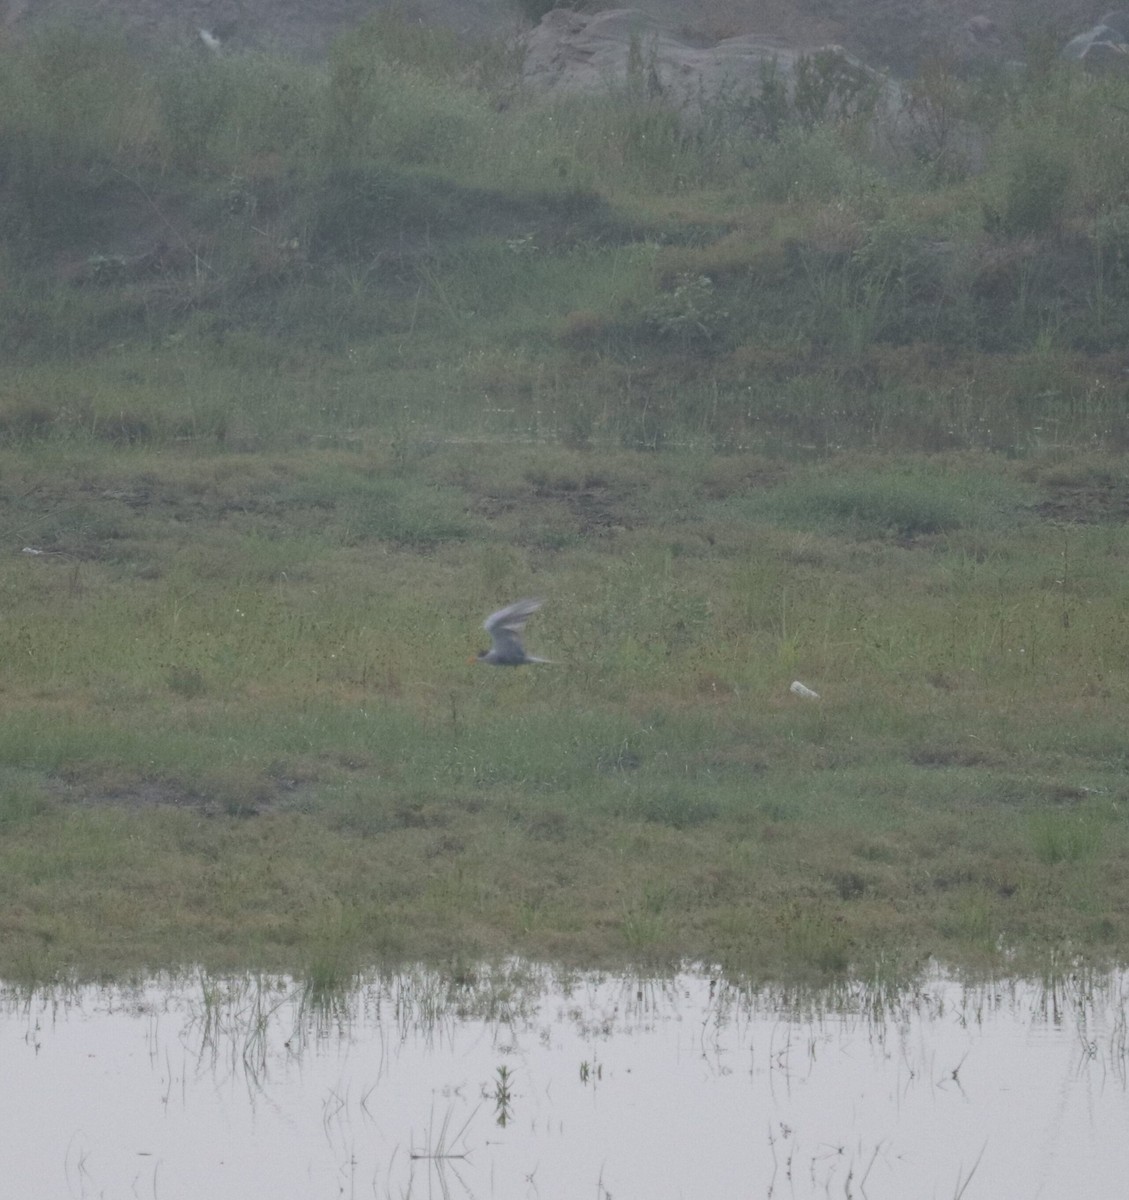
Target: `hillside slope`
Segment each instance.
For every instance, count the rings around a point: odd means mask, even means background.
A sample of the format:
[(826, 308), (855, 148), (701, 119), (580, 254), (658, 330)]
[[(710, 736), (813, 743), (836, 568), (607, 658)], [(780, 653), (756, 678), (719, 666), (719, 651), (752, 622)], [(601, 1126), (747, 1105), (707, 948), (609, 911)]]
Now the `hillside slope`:
[[(1044, 33), (1059, 39), (1094, 23), (1104, 10), (1082, 0), (940, 0), (923, 4), (908, 0), (678, 0), (636, 0), (633, 5), (674, 26), (690, 28), (708, 39), (751, 33), (781, 37), (797, 45), (838, 43), (874, 64), (908, 72), (928, 56), (955, 58), (981, 53), (1014, 54), (1032, 38)], [(200, 29), (217, 31), (235, 48), (275, 48), (302, 55), (321, 55), (333, 39), (376, 11), (394, 9), (426, 24), (445, 25), (468, 37), (482, 38), (519, 29), (534, 0), (523, 5), (519, 0), (317, 0), (92, 0), (77, 6), (73, 0), (5, 0), (0, 5), (0, 24), (11, 36), (45, 21), (65, 20), (93, 25), (120, 23), (142, 38), (166, 45), (196, 39)], [(968, 31), (971, 18), (987, 18), (989, 35), (977, 38)], [(576, 0), (574, 7), (607, 8), (613, 4)]]

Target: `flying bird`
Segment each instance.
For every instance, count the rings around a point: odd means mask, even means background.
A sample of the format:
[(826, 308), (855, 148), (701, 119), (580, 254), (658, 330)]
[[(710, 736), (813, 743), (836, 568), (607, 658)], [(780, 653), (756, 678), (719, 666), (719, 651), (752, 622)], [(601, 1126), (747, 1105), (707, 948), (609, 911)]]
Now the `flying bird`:
[(527, 620), (541, 607), (542, 601), (538, 599), (523, 599), (493, 613), (485, 621), (483, 627), (490, 635), (492, 644), (489, 650), (480, 651), (475, 658), (468, 659), (470, 663), (479, 662), (501, 666), (515, 666), (532, 663), (547, 663), (552, 661), (526, 654), (520, 637)]

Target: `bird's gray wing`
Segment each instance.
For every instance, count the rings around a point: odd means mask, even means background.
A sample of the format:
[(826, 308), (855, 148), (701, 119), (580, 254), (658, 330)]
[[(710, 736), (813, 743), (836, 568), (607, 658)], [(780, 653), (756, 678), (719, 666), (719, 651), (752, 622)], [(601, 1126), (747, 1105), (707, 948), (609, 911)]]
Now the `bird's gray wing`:
[(516, 602), (491, 614), (484, 622), (484, 629), (493, 636), (497, 629), (507, 629), (518, 632), (522, 629), (529, 617), (539, 609), (543, 602), (539, 599), (524, 599)]

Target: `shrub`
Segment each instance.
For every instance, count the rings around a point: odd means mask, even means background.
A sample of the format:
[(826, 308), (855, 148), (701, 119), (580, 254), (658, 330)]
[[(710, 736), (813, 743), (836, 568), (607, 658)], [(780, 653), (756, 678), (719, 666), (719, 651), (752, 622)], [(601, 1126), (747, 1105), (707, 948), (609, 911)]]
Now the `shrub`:
[(994, 477), (923, 471), (911, 473), (850, 474), (816, 477), (781, 486), (766, 498), (765, 509), (798, 524), (842, 530), (856, 536), (907, 539), (965, 528), (1005, 525), (1018, 521), (1023, 492)]
[(210, 148), (229, 115), (234, 99), (232, 81), (226, 65), (212, 59), (186, 55), (169, 63), (158, 76), (157, 91), (168, 160), (177, 168), (187, 171), (199, 171), (207, 166)]
[(1098, 851), (1102, 842), (1102, 831), (1097, 822), (1074, 813), (1045, 812), (1033, 815), (1030, 822), (1030, 833), (1033, 851), (1038, 861), (1048, 866), (1079, 861), (1093, 857)]
[(1009, 234), (1041, 234), (1049, 231), (1058, 225), (1063, 217), (1073, 174), (1072, 164), (1057, 155), (1053, 149), (1032, 145), (1022, 149), (1006, 178), (1000, 223), (1003, 232)]
[(654, 789), (641, 789), (633, 795), (628, 808), (630, 815), (648, 822), (665, 825), (677, 829), (684, 829), (716, 819), (720, 810), (718, 802), (711, 797), (698, 795), (688, 790), (671, 785)]

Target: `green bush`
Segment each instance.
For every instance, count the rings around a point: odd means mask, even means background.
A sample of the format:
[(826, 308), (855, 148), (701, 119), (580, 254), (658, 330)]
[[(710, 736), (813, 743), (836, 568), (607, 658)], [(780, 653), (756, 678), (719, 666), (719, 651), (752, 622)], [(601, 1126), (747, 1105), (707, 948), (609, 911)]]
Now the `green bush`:
[(1091, 858), (1099, 852), (1102, 842), (1102, 827), (1098, 822), (1075, 813), (1059, 813), (1048, 812), (1032, 815), (1030, 822), (1030, 832), (1032, 847), (1037, 861), (1048, 866), (1077, 862)]
[(1032, 145), (1023, 148), (1006, 178), (1001, 219), (1002, 231), (1008, 234), (1042, 234), (1055, 228), (1063, 218), (1073, 175), (1073, 165), (1048, 148)]
[(720, 806), (715, 799), (674, 785), (650, 789), (641, 787), (632, 797), (628, 805), (628, 813), (637, 819), (668, 826), (675, 829), (684, 829), (715, 820), (720, 812)]
[(833, 126), (821, 125), (809, 130), (798, 126), (786, 130), (777, 142), (754, 143), (744, 152), (749, 170), (747, 181), (754, 197), (772, 201), (827, 201), (849, 202), (881, 196), (888, 186), (882, 176)]
[(158, 77), (157, 88), (167, 155), (172, 165), (183, 171), (206, 171), (209, 166), (209, 149), (220, 133), (232, 110), (234, 99), (232, 80), (225, 64), (210, 58), (186, 55), (168, 64)]
[(791, 523), (849, 533), (857, 537), (909, 539), (925, 535), (951, 533), (964, 528), (996, 528), (1012, 526), (1021, 520), (1025, 492), (1000, 479), (954, 473), (916, 470), (903, 472), (843, 473), (825, 477), (814, 477), (776, 489), (764, 500), (764, 511)]

